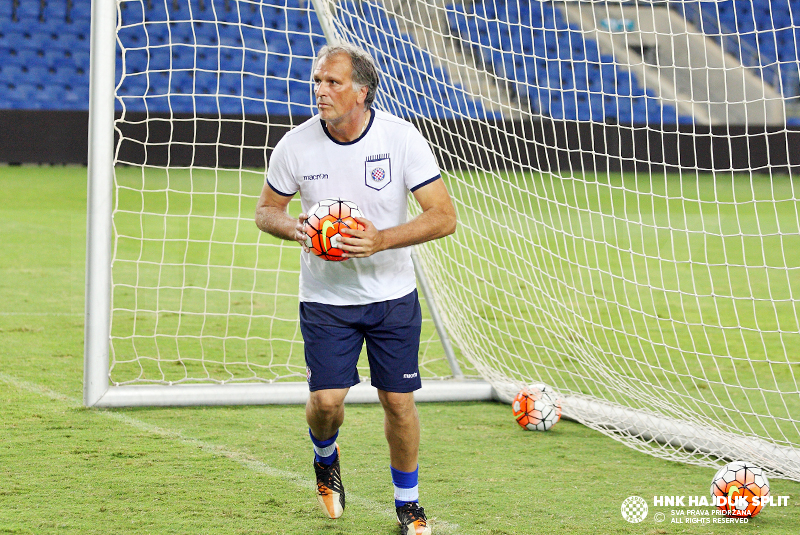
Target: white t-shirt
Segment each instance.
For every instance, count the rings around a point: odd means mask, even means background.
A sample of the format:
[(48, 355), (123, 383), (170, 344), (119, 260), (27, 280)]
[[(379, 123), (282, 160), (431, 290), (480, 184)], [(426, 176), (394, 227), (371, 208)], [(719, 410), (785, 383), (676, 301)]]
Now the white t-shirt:
[[(302, 208), (305, 213), (316, 203), (327, 198), (339, 198), (356, 203), (365, 218), (371, 221), (380, 230), (406, 223), (408, 193), (440, 178), (440, 171), (427, 141), (412, 124), (388, 113), (373, 109), (368, 126), (360, 137), (349, 143), (335, 141), (328, 133), (318, 114), (287, 133), (277, 145), (270, 159), (267, 180), (270, 187), (280, 195), (291, 196), (300, 191)], [(312, 253), (302, 253), (299, 296), (301, 301), (340, 305), (358, 305), (399, 298), (411, 292), (417, 286), (409, 248), (384, 250), (366, 258), (355, 258), (338, 262), (322, 260)]]

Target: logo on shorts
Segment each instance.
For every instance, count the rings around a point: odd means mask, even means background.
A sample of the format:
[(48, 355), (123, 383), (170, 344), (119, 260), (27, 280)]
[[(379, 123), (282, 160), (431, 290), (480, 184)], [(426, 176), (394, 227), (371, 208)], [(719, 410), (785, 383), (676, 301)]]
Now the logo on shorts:
[(307, 382), (310, 382), (312, 374), (311, 370), (307, 365), (306, 369), (307, 375)]
[(416, 373), (410, 374), (407, 373), (403, 375), (404, 380), (405, 379), (412, 379), (417, 377), (418, 375), (418, 373), (414, 372)]

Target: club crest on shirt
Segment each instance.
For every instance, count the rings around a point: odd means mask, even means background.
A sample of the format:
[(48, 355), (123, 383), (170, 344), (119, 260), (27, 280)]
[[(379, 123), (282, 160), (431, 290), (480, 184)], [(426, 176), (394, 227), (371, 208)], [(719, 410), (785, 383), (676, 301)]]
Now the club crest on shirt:
[(369, 187), (376, 190), (380, 190), (387, 186), (391, 181), (391, 173), (390, 156), (387, 152), (386, 154), (380, 154), (367, 157), (365, 164), (365, 184)]

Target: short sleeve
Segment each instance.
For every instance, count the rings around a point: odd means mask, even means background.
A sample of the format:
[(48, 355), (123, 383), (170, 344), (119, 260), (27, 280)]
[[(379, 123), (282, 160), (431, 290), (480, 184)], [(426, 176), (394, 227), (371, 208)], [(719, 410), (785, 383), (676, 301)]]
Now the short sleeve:
[(422, 135), (417, 129), (412, 127), (408, 135), (404, 167), (404, 179), (407, 187), (410, 191), (414, 191), (427, 184), (441, 177), (440, 170), (433, 153), (428, 143)]
[(270, 187), (277, 193), (284, 196), (291, 196), (299, 191), (299, 186), (291, 169), (291, 164), (289, 160), (289, 151), (284, 137), (277, 145), (270, 158), (267, 173), (267, 181)]

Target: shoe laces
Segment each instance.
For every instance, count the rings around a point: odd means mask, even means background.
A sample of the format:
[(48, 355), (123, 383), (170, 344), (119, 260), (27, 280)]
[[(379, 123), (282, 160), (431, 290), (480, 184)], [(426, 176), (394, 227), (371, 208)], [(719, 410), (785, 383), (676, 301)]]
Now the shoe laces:
[(324, 492), (325, 489), (335, 492), (343, 493), (343, 488), (338, 469), (338, 458), (332, 465), (326, 465), (318, 462), (314, 463), (317, 481), (318, 492)]
[(418, 522), (423, 526), (427, 525), (427, 520), (424, 512), (424, 508), (420, 506), (418, 502), (410, 502), (399, 508), (399, 513), (404, 516), (407, 524), (409, 523)]

